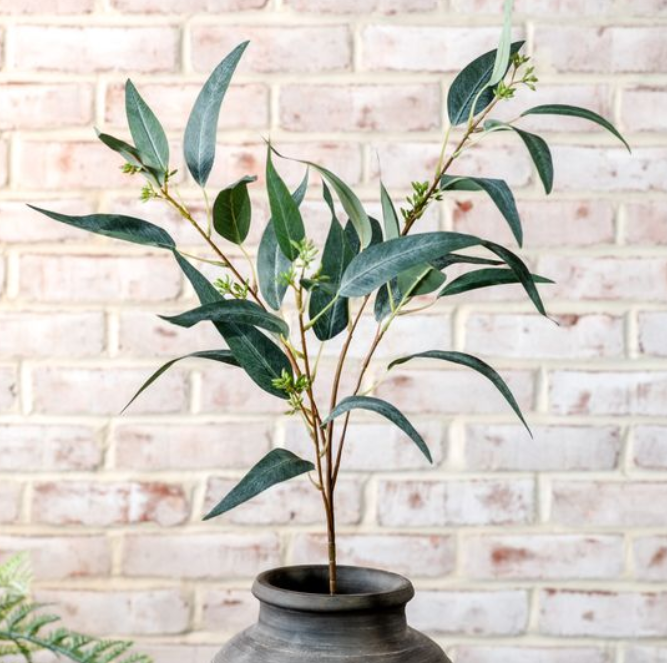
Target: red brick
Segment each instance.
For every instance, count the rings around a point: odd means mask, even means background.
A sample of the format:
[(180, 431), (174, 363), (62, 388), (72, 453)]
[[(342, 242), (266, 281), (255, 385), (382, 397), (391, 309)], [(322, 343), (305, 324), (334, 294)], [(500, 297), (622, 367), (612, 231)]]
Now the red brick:
[[(591, 190), (601, 192), (628, 191), (647, 192), (661, 192), (664, 188), (664, 180), (662, 175), (667, 167), (667, 149), (660, 147), (638, 147), (630, 154), (622, 147), (604, 147), (554, 146), (553, 155), (555, 166), (555, 189), (561, 191), (586, 191)], [(599, 139), (610, 140), (600, 133)]]
[[(89, 234), (63, 223), (57, 223), (27, 207), (24, 201), (1, 201), (0, 206), (0, 242), (21, 244), (25, 243), (54, 241), (63, 242), (72, 240), (85, 241), (90, 239)], [(46, 209), (57, 209), (60, 213), (80, 215), (93, 213), (95, 209), (90, 200), (75, 199), (71, 200), (33, 200), (32, 203)]]
[(631, 372), (606, 372), (560, 371), (552, 374), (550, 389), (551, 410), (555, 413), (575, 415), (584, 414), (617, 416), (626, 415), (652, 415), (663, 416), (667, 411), (667, 373)]
[(534, 486), (531, 479), (502, 480), (498, 479), (458, 480), (430, 480), (412, 481), (382, 480), (378, 485), (378, 516), (381, 526), (433, 527), (455, 525), (497, 525), (524, 524), (532, 522), (535, 510)]
[(537, 272), (555, 281), (556, 285), (548, 286), (550, 296), (571, 301), (601, 300), (610, 301), (626, 300), (631, 301), (667, 301), (667, 259), (660, 257), (634, 257), (630, 256), (614, 257), (557, 256), (543, 257), (538, 263)]
[(221, 533), (213, 534), (179, 534), (168, 536), (155, 536), (139, 535), (126, 537), (123, 548), (122, 572), (128, 577), (193, 578), (251, 578), (263, 570), (280, 564), (280, 546), (278, 537), (271, 533), (255, 535)]
[[(154, 368), (92, 368), (38, 367), (33, 370), (33, 404), (35, 412), (57, 414), (118, 415), (153, 372)], [(127, 411), (133, 413), (171, 413), (185, 411), (188, 406), (187, 374), (179, 369), (173, 369), (161, 377), (160, 381), (144, 392)]]
[(664, 637), (667, 632), (667, 622), (664, 617), (667, 606), (667, 593), (656, 593), (589, 591), (544, 590), (540, 595), (540, 632), (546, 635), (566, 637), (592, 637), (617, 638)]
[[(248, 590), (220, 589), (211, 589), (205, 591), (203, 598), (203, 625), (206, 630), (234, 635), (257, 622), (259, 609), (259, 603)], [(200, 663), (209, 663), (209, 659), (205, 660)], [(180, 660), (173, 663), (180, 663)]]
[[(258, 84), (250, 85), (232, 85), (225, 97), (223, 111), (220, 116), (219, 128), (223, 131), (254, 129), (268, 129), (269, 91), (266, 85)], [(184, 129), (194, 103), (201, 88), (201, 84), (194, 84), (173, 82), (168, 84), (152, 83), (141, 84), (141, 94), (152, 108), (158, 109), (160, 121), (166, 129)], [(105, 121), (115, 127), (127, 128), (124, 85), (114, 84), (108, 87), (106, 96)]]
[(438, 8), (438, 0), (286, 0), (287, 6), (299, 12), (351, 14), (356, 13), (369, 13), (376, 12), (390, 15), (417, 12), (427, 12)]
[(647, 536), (636, 539), (633, 546), (634, 550), (634, 558), (635, 574), (638, 579), (649, 581), (664, 581), (667, 577), (667, 537), (663, 536)]
[(23, 254), (20, 261), (19, 291), (23, 297), (40, 302), (112, 302), (163, 301), (177, 298), (181, 289), (181, 275), (171, 256), (119, 256), (84, 254), (67, 255), (57, 254)]
[(664, 107), (667, 102), (667, 88), (661, 87), (649, 87), (644, 86), (627, 89), (623, 92), (621, 115), (623, 128), (629, 132), (658, 132), (667, 130), (667, 122), (662, 113), (656, 113), (655, 109)]
[(179, 13), (206, 12), (206, 13), (246, 11), (262, 9), (266, 6), (268, 0), (189, 0), (186, 5), (178, 0), (111, 0), (112, 7), (124, 13), (164, 13), (168, 14)]
[[(419, 450), (401, 430), (392, 424), (360, 421), (356, 415), (351, 417), (346, 438), (343, 466), (344, 470), (363, 471), (384, 471), (388, 470), (403, 471), (410, 469), (424, 469), (428, 463)], [(444, 455), (444, 444), (442, 428), (438, 422), (413, 420), (413, 424), (419, 431), (429, 448), (436, 466), (442, 462)], [(301, 422), (294, 421), (287, 424), (286, 435), (290, 449), (303, 457), (313, 452), (312, 440)]]
[(57, 14), (79, 14), (92, 12), (95, 4), (95, 0), (52, 0), (45, 6), (44, 0), (22, 0), (18, 3), (14, 0), (0, 0), (0, 14)]
[(0, 483), (0, 523), (14, 523), (18, 521), (20, 517), (23, 486), (19, 484), (11, 483), (3, 479)]
[(619, 428), (611, 426), (598, 427), (584, 426), (531, 426), (534, 438), (529, 437), (522, 425), (474, 425), (467, 428), (465, 452), (467, 467), (472, 470), (491, 471), (563, 471), (608, 470), (618, 467), (622, 444)]
[[(123, 311), (119, 318), (119, 349), (122, 356), (142, 357), (159, 356), (172, 358), (178, 356), (183, 356), (200, 349), (211, 349), (224, 347), (225, 343), (213, 325), (209, 323), (201, 323), (195, 327), (188, 329), (176, 326), (162, 320), (153, 313), (138, 311)], [(193, 359), (187, 365), (202, 366), (207, 360)], [(182, 304), (172, 313), (166, 312), (160, 313), (167, 315), (179, 313), (186, 309)]]
[(101, 431), (90, 427), (70, 425), (42, 425), (23, 423), (0, 425), (0, 471), (21, 471), (25, 472), (46, 471), (68, 471), (91, 470), (98, 468), (102, 462)]
[[(374, 181), (379, 179), (381, 165), (383, 181), (387, 187), (408, 188), (412, 180), (425, 181), (431, 179), (437, 165), (441, 147), (439, 143), (408, 143), (393, 141), (389, 143), (376, 143), (371, 146), (371, 151), (374, 156), (371, 163), (371, 175)], [(471, 176), (502, 177), (511, 185), (517, 187), (526, 185), (532, 176), (533, 170), (529, 157), (524, 149), (518, 146), (495, 146), (484, 149), (466, 152), (458, 159), (454, 174), (463, 174)], [(466, 200), (471, 197), (467, 193)]]
[(176, 589), (116, 590), (108, 589), (102, 590), (74, 589), (70, 590), (42, 589), (35, 593), (38, 601), (58, 605), (59, 613), (69, 628), (92, 635), (106, 636), (110, 633), (125, 635), (174, 635), (185, 632), (189, 627), (191, 609), (188, 597), (183, 591)]
[(662, 357), (667, 356), (667, 336), (665, 332), (667, 321), (667, 312), (645, 312), (639, 314), (638, 318), (639, 326), (639, 344), (642, 354)]
[[(453, 573), (455, 562), (455, 549), (452, 537), (436, 535), (338, 534), (337, 539), (338, 552), (337, 557), (339, 563), (363, 567), (380, 568), (407, 575), (412, 578), (439, 578)], [(292, 562), (298, 564), (307, 564), (327, 559), (327, 540), (324, 534), (300, 534), (295, 537), (293, 544)]]
[(664, 526), (667, 522), (667, 514), (662, 506), (667, 495), (667, 487), (664, 483), (631, 481), (620, 482), (584, 481), (559, 481), (553, 483), (552, 496), (551, 521), (555, 524), (575, 526), (596, 527), (639, 527)]
[(545, 579), (614, 579), (624, 572), (624, 542), (622, 536), (566, 535), (525, 535), (491, 536), (472, 536), (465, 540), (462, 556), (464, 560), (466, 577), (482, 579), (540, 580)]
[(667, 65), (667, 51), (665, 44), (667, 33), (664, 27), (632, 26), (593, 27), (548, 25), (550, 26), (537, 26), (535, 33), (535, 58), (542, 66), (552, 68), (559, 72), (596, 73), (660, 73)]
[(152, 523), (162, 526), (173, 526), (183, 523), (189, 516), (190, 506), (184, 490), (180, 485), (157, 482), (119, 482), (62, 481), (37, 483), (34, 487), (32, 505), (32, 518), (35, 523), (54, 525), (82, 525), (90, 527), (104, 527), (143, 523)]
[(5, 83), (2, 87), (3, 94), (0, 98), (0, 129), (6, 130), (43, 129), (88, 125), (93, 121), (93, 86), (82, 84), (59, 84), (51, 85), (27, 83)]
[(125, 71), (149, 73), (174, 71), (178, 65), (179, 55), (179, 30), (174, 27), (89, 26), (83, 27), (31, 25), (18, 25), (13, 27), (15, 48), (13, 63), (16, 69), (23, 70), (86, 73)]
[(622, 356), (624, 349), (624, 321), (622, 317), (607, 315), (554, 315), (559, 326), (554, 325), (538, 314), (473, 314), (467, 319), (465, 350), (474, 353), (490, 353), (498, 357), (560, 359), (614, 357)]
[[(388, 378), (377, 390), (377, 395), (393, 403), (400, 404), (402, 410), (408, 412), (461, 414), (466, 413), (507, 413), (508, 406), (492, 384), (478, 374), (471, 371), (429, 370), (403, 370)], [(503, 377), (514, 394), (520, 406), (526, 411), (530, 411), (533, 398), (533, 373), (526, 371), (507, 371), (501, 371)]]
[(493, 592), (441, 590), (437, 591), (420, 591), (408, 606), (408, 619), (413, 627), (435, 635), (448, 634), (479, 636), (501, 636), (520, 635), (526, 631), (528, 618), (528, 593), (524, 591), (512, 590)]
[(450, 72), (457, 71), (482, 53), (494, 47), (497, 42), (498, 32), (496, 28), (480, 28), (396, 25), (369, 25), (361, 31), (362, 64), (364, 69), (387, 71), (411, 71)]
[[(605, 201), (564, 201), (552, 200), (547, 202), (519, 201), (517, 203), (524, 230), (526, 247), (596, 246), (602, 244), (613, 244), (615, 240), (614, 217), (613, 205)], [(478, 197), (467, 200), (459, 198), (454, 206), (453, 221), (453, 230), (488, 238), (506, 237), (510, 242), (510, 231), (506, 222), (492, 203)], [(545, 292), (549, 292), (548, 286), (544, 286)]]
[(381, 132), (386, 131), (425, 131), (438, 128), (440, 124), (440, 89), (438, 85), (358, 85), (354, 86), (288, 85), (283, 87), (280, 94), (280, 125), (287, 130), (296, 132), (363, 131)]
[(457, 663), (491, 663), (499, 658), (517, 663), (613, 663), (613, 652), (600, 649), (581, 647), (526, 647), (466, 645), (457, 646)]
[(628, 204), (626, 208), (626, 215), (627, 219), (625, 231), (625, 238), (628, 243), (635, 244), (643, 244), (651, 246), (667, 244), (667, 204), (657, 201), (647, 201)]
[(86, 577), (109, 576), (111, 568), (111, 551), (109, 541), (103, 536), (61, 536), (57, 537), (37, 536), (0, 536), (0, 553), (2, 557), (24, 551), (29, 554), (32, 570), (37, 580), (62, 580)]
[(271, 423), (247, 422), (173, 424), (131, 424), (118, 426), (114, 431), (116, 467), (138, 470), (219, 469), (246, 469), (254, 464), (261, 456), (269, 451), (271, 442)]
[[(320, 493), (307, 479), (284, 482), (275, 486), (225, 515), (224, 520), (235, 524), (250, 525), (303, 525), (320, 524), (324, 517), (324, 509)], [(342, 478), (337, 487), (336, 499), (337, 521), (341, 524), (357, 524), (360, 520), (362, 507), (360, 482)], [(210, 478), (207, 487), (204, 510), (210, 510), (238, 483), (238, 479)]]
[(103, 352), (105, 343), (104, 315), (97, 313), (74, 313), (60, 312), (56, 313), (4, 312), (0, 314), (0, 325), (2, 332), (0, 339), (0, 356), (26, 357), (30, 358), (43, 357), (97, 357)]
[(667, 427), (661, 426), (637, 426), (634, 430), (634, 461), (637, 466), (646, 469), (662, 470), (667, 468)]
[(333, 25), (315, 26), (284, 25), (280, 26), (229, 26), (195, 25), (191, 30), (193, 68), (207, 73), (230, 51), (242, 41), (248, 39), (251, 43), (239, 67), (239, 72), (280, 73), (311, 73), (348, 70), (352, 62), (351, 40), (349, 31), (346, 27)]
[(16, 406), (18, 402), (18, 390), (17, 377), (14, 369), (10, 367), (6, 367), (0, 366), (0, 412), (5, 412), (13, 410)]

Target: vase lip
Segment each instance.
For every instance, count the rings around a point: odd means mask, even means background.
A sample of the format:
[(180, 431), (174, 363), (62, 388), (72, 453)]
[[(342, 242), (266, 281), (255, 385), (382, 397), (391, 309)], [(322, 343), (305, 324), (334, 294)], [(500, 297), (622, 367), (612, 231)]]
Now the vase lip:
[(254, 596), (262, 603), (282, 608), (308, 612), (330, 612), (379, 610), (403, 606), (414, 597), (414, 589), (412, 583), (406, 578), (398, 574), (378, 569), (350, 566), (337, 566), (337, 572), (339, 592), (335, 595), (328, 594), (328, 567), (324, 565), (301, 565), (276, 568), (265, 571), (257, 576), (252, 589)]

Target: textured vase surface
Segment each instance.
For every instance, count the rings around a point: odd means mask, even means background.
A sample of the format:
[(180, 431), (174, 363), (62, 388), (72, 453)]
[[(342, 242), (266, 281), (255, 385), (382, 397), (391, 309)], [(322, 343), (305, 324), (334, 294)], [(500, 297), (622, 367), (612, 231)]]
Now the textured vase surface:
[(263, 572), (255, 581), (252, 591), (261, 604), (258, 622), (232, 639), (214, 658), (213, 663), (370, 663), (451, 663), (440, 647), (426, 636), (408, 626), (405, 613), (406, 604), (414, 597), (414, 589), (410, 581), (399, 575), (377, 570), (354, 567), (338, 567), (338, 593), (334, 596), (328, 595), (328, 571), (326, 566), (294, 566)]

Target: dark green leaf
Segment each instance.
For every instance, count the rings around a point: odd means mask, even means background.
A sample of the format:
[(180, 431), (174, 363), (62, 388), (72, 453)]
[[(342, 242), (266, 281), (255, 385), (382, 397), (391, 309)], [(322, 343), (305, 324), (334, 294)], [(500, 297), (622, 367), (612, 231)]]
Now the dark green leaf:
[(201, 186), (205, 186), (213, 166), (215, 157), (217, 127), (221, 105), (235, 70), (249, 42), (244, 42), (234, 49), (214, 70), (200, 92), (192, 110), (185, 130), (184, 141), (185, 160), (189, 170), (196, 182)]
[(132, 217), (109, 214), (94, 214), (83, 216), (71, 216), (39, 208), (32, 205), (27, 205), (33, 209), (57, 221), (97, 234), (138, 244), (160, 248), (173, 249), (176, 245), (168, 233), (154, 224)]
[(164, 182), (164, 175), (169, 171), (169, 146), (164, 129), (155, 115), (142, 98), (131, 81), (127, 79), (125, 91), (126, 113), (130, 131), (134, 142), (144, 164), (157, 170), (160, 176), (160, 181)]
[(101, 142), (114, 151), (121, 155), (126, 162), (135, 167), (141, 169), (142, 175), (158, 189), (161, 185), (160, 175), (159, 172), (143, 163), (140, 155), (135, 147), (125, 142), (110, 135), (102, 133), (96, 130), (97, 135)]
[(314, 466), (311, 462), (303, 460), (291, 452), (285, 449), (275, 449), (270, 452), (250, 470), (242, 480), (205, 516), (203, 520), (208, 520), (223, 514), (248, 501), (269, 488), (273, 486), (314, 470)]
[(543, 105), (532, 108), (523, 113), (521, 117), (532, 115), (554, 115), (575, 117), (587, 120), (595, 123), (606, 129), (621, 141), (630, 152), (631, 150), (630, 145), (615, 127), (613, 124), (598, 114), (590, 110), (574, 106), (558, 104), (551, 104), (549, 105)]
[[(288, 358), (277, 345), (254, 327), (229, 323), (213, 323), (216, 328), (241, 366), (255, 383), (268, 393), (282, 399), (288, 398), (285, 392), (274, 387), (273, 380), (281, 377), (284, 371), (291, 375), (292, 368)], [(222, 296), (208, 280), (178, 252), (174, 251), (175, 258), (197, 294), (201, 303), (205, 304), (222, 301)]]
[(164, 320), (177, 326), (189, 328), (203, 321), (207, 321), (227, 324), (232, 323), (257, 327), (287, 337), (289, 336), (289, 327), (282, 319), (268, 312), (252, 301), (229, 299), (223, 299), (219, 301), (207, 304), (175, 316), (159, 316)]
[(431, 261), (430, 264), (435, 268), (441, 270), (445, 269), (450, 266), (456, 264), (492, 265), (492, 266), (505, 264), (503, 261), (495, 260), (473, 256), (452, 253), (446, 255), (441, 258)]
[(201, 358), (216, 361), (234, 366), (239, 366), (239, 364), (230, 351), (224, 350), (212, 350), (195, 352), (172, 360), (164, 364), (154, 373), (149, 378), (141, 387), (123, 409), (121, 413), (125, 412), (136, 399), (150, 386), (176, 363), (189, 358)]
[(493, 120), (485, 123), (484, 128), (496, 131), (513, 131), (522, 139), (528, 150), (535, 165), (546, 192), (548, 194), (552, 193), (554, 178), (554, 167), (551, 151), (546, 141), (539, 136), (519, 129), (510, 124)]
[[(353, 258), (354, 254), (349, 244), (344, 231), (337, 219), (333, 216), (322, 256), (321, 274), (327, 278), (326, 285), (332, 287), (334, 292), (319, 289), (312, 292), (309, 307), (309, 315), (311, 320), (323, 311), (337, 297), (336, 293), (345, 270)], [(322, 341), (332, 339), (346, 328), (348, 321), (348, 299), (339, 296), (335, 303), (315, 321), (313, 328), (318, 339)]]
[(341, 283), (340, 295), (348, 297), (367, 295), (411, 267), (439, 258), (450, 252), (480, 244), (481, 240), (473, 236), (449, 232), (433, 232), (410, 236), (399, 237), (370, 247), (353, 259), (344, 274)]
[(399, 219), (395, 207), (387, 190), (382, 182), (380, 182), (382, 211), (383, 215), (384, 229), (384, 235), (385, 239), (392, 239), (398, 237), (400, 234), (400, 230)]
[[(439, 293), (439, 297), (455, 295), (474, 290), (484, 288), (500, 285), (521, 283), (516, 274), (511, 269), (499, 269), (491, 268), (469, 272), (459, 277), (450, 283)], [(531, 275), (532, 279), (534, 283), (554, 283), (551, 280), (537, 275)]]
[(222, 190), (216, 198), (213, 208), (213, 224), (215, 229), (221, 236), (237, 245), (241, 245), (245, 240), (249, 232), (251, 219), (251, 203), (248, 191), (248, 184), (257, 180), (256, 176), (246, 176)]
[(381, 415), (393, 423), (397, 426), (412, 439), (431, 464), (433, 462), (431, 454), (427, 445), (421, 436), (402, 413), (394, 406), (380, 399), (366, 396), (351, 396), (340, 401), (322, 423), (325, 425), (334, 419), (354, 409), (361, 409), (371, 411)]
[[(475, 115), (480, 113), (491, 104), (494, 98), (494, 88), (488, 87), (492, 76), (497, 55), (497, 48), (476, 59), (464, 68), (453, 81), (448, 94), (448, 113), (451, 124), (457, 126), (468, 121), (473, 104), (475, 102)], [(525, 43), (523, 40), (511, 44), (511, 54), (518, 53)]]
[(398, 287), (398, 278), (393, 278), (391, 282), (380, 287), (377, 293), (374, 306), (374, 315), (377, 322), (381, 322), (392, 313), (392, 303), (389, 296), (388, 286), (391, 285), (393, 302), (394, 307), (398, 305), (402, 298), (401, 292)]
[[(347, 240), (354, 254), (357, 255), (361, 250), (361, 243), (358, 235), (351, 221), (349, 219), (344, 228)], [(381, 224), (376, 219), (369, 217), (371, 228), (371, 238), (369, 247), (383, 242), (383, 236)]]
[(273, 224), (279, 246), (285, 255), (292, 261), (298, 257), (298, 250), (295, 245), (305, 238), (305, 230), (299, 207), (293, 198), (284, 182), (273, 166), (271, 148), (269, 147), (267, 155), (266, 174), (267, 188)]
[(523, 233), (520, 219), (513, 194), (505, 181), (497, 179), (462, 177), (444, 175), (441, 180), (441, 189), (456, 191), (483, 191), (487, 193), (508, 223), (513, 234), (520, 247), (523, 242)]
[[(281, 279), (281, 275), (290, 269), (291, 262), (280, 249), (272, 220), (269, 220), (260, 242), (257, 258), (257, 267), (260, 290), (267, 304), (274, 310), (279, 310), (288, 287), (286, 282)], [(299, 187), (291, 195), (299, 207), (306, 195), (308, 183), (308, 171)]]
[[(356, 195), (348, 185), (336, 175), (323, 167), (311, 162), (295, 159), (295, 160), (313, 167), (328, 183), (334, 190), (354, 227), (360, 239), (362, 248), (368, 246), (371, 241), (372, 232), (369, 218), (360, 201)], [(280, 158), (285, 158), (273, 148), (271, 148)]]
[(444, 284), (446, 277), (439, 270), (435, 269), (428, 264), (424, 263), (407, 270), (398, 276), (398, 287), (403, 296), (414, 297), (428, 294), (436, 290)]
[(405, 363), (416, 358), (422, 358), (442, 360), (454, 363), (468, 367), (480, 373), (490, 380), (503, 396), (529, 432), (530, 430), (525, 420), (517, 402), (512, 393), (504, 381), (496, 371), (490, 366), (481, 360), (475, 357), (464, 353), (432, 350), (415, 354), (393, 361), (389, 366), (390, 369), (397, 365)]

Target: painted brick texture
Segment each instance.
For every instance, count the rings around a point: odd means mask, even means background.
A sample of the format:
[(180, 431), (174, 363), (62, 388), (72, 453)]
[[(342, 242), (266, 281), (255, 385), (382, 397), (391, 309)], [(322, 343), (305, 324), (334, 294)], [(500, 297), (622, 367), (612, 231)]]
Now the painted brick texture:
[[(184, 174), (181, 144), (188, 113), (207, 72), (240, 40), (252, 41), (222, 108), (216, 165), (208, 192), (250, 173), (260, 177), (252, 192), (255, 223), (248, 242), (254, 254), (269, 213), (263, 185), (266, 136), (288, 154), (321, 162), (352, 184), (377, 218), (379, 174), (397, 201), (409, 193), (410, 180), (430, 178), (438, 159), (449, 82), (465, 62), (496, 45), (501, 0), (0, 0), (0, 557), (24, 549), (32, 554), (38, 600), (55, 603), (75, 629), (134, 638), (161, 663), (208, 663), (221, 642), (256, 619), (257, 608), (248, 588), (256, 572), (275, 565), (323, 561), (325, 553), (318, 498), (306, 480), (283, 485), (221, 521), (201, 523), (201, 515), (262, 455), (281, 444), (309, 454), (309, 440), (284, 407), (231, 369), (193, 361), (174, 368), (121, 418), (119, 412), (147, 376), (167, 359), (221, 343), (212, 328), (171, 328), (156, 316), (187, 310), (196, 300), (168, 255), (86, 235), (37, 215), (24, 203), (80, 214), (113, 210), (162, 224), (186, 250), (198, 246), (198, 238), (176, 214), (138, 200), (138, 183), (121, 174), (117, 157), (95, 141), (93, 125), (126, 138), (123, 85), (131, 75), (168, 132), (181, 193), (198, 215), (206, 210), (198, 190)], [(563, 118), (530, 118), (525, 127), (550, 139), (556, 162), (556, 191), (547, 201), (522, 143), (499, 133), (461, 157), (456, 173), (504, 178), (513, 186), (525, 227), (525, 257), (533, 270), (557, 282), (541, 289), (556, 325), (535, 315), (517, 286), (449, 298), (442, 306), (402, 319), (379, 353), (367, 384), (381, 378), (387, 361), (414, 350), (455, 349), (485, 357), (507, 378), (534, 431), (531, 440), (492, 387), (476, 374), (428, 362), (392, 371), (376, 392), (404, 409), (433, 449), (432, 467), (388, 422), (368, 416), (353, 417), (339, 500), (341, 562), (392, 569), (414, 578), (419, 595), (410, 606), (411, 621), (442, 643), (455, 663), (666, 663), (667, 657), (667, 116), (667, 4), (665, 0), (517, 0), (516, 38), (527, 38), (541, 82), (497, 112), (505, 120), (535, 104), (560, 102), (586, 106), (613, 119), (634, 146), (632, 158), (609, 135), (585, 122)], [(477, 234), (511, 244), (511, 234), (493, 206), (480, 195), (459, 192), (428, 212), (422, 227)], [(315, 182), (302, 208), (309, 233), (322, 243), (330, 219)], [(376, 325), (362, 318), (342, 386), (349, 391)], [(302, 165), (285, 162), (281, 171), (291, 187), (304, 175)], [(320, 374), (330, 380), (337, 342), (323, 352)]]

